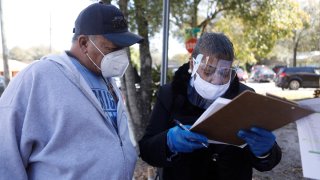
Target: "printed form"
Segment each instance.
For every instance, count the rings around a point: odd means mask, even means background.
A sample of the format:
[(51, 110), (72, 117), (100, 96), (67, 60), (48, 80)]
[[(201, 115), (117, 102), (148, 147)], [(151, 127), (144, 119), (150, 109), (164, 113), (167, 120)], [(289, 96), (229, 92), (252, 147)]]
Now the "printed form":
[(299, 105), (315, 110), (318, 113), (315, 113), (300, 119), (300, 120), (296, 121), (298, 133), (301, 157), (303, 173), (304, 177), (315, 179), (320, 179), (320, 173), (319, 169), (320, 165), (320, 113), (320, 98), (313, 98), (315, 99), (310, 99), (299, 101)]

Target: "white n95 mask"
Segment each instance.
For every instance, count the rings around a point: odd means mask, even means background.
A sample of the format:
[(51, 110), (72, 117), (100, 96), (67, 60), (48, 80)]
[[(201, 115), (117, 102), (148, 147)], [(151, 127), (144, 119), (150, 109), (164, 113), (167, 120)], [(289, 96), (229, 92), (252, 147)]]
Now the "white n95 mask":
[(129, 61), (126, 50), (125, 49), (121, 49), (116, 51), (111, 52), (105, 55), (102, 52), (95, 44), (91, 39), (89, 39), (90, 41), (94, 46), (103, 56), (102, 60), (101, 61), (101, 68), (94, 62), (88, 54), (87, 52), (86, 54), (87, 56), (94, 65), (102, 72), (102, 76), (105, 78), (116, 77), (122, 77), (126, 70), (129, 64)]
[(230, 79), (228, 83), (221, 85), (215, 85), (208, 82), (202, 79), (198, 73), (194, 73), (196, 74), (193, 84), (193, 85), (198, 94), (204, 98), (204, 99), (213, 100), (217, 99), (219, 97), (225, 93), (229, 87), (230, 83)]
[(101, 62), (101, 71), (104, 78), (115, 77), (122, 77), (126, 70), (129, 64), (129, 61), (126, 50), (125, 49), (121, 49), (107, 54), (106, 56), (105, 54)]

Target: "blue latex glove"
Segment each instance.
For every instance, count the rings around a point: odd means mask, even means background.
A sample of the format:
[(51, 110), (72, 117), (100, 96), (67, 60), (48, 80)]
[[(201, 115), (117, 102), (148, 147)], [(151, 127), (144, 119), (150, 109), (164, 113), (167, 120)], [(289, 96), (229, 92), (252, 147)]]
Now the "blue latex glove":
[[(204, 136), (196, 133), (181, 129), (178, 125), (168, 130), (167, 137), (167, 144), (171, 152), (191, 152), (197, 149), (205, 147), (201, 144), (201, 142), (206, 144), (207, 146), (208, 142), (208, 139)], [(189, 129), (190, 129), (191, 126), (187, 125), (184, 126)]]
[(252, 127), (249, 131), (241, 130), (238, 132), (238, 136), (241, 138), (249, 145), (250, 149), (254, 155), (258, 157), (261, 156), (265, 155), (273, 146), (275, 142), (276, 137), (275, 136), (273, 133), (264, 129), (255, 127)]

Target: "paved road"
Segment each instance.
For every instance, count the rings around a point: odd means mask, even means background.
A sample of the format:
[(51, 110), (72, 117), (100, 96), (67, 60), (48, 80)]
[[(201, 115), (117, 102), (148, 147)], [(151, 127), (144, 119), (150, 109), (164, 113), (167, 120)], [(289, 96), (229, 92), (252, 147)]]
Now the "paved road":
[(295, 100), (300, 99), (308, 98), (312, 98), (314, 93), (315, 88), (300, 88), (297, 90), (291, 90), (287, 89), (283, 90), (275, 85), (274, 82), (264, 82), (266, 83), (250, 82), (251, 81), (245, 83), (245, 84), (253, 88), (257, 93), (266, 94), (266, 92), (282, 97), (286, 97), (286, 98)]

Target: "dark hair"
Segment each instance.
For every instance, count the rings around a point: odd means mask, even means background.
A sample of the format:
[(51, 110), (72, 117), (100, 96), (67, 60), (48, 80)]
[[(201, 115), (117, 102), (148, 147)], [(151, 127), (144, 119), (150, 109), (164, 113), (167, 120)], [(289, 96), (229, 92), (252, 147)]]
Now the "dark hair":
[(192, 58), (196, 58), (198, 54), (206, 54), (210, 56), (214, 56), (220, 59), (222, 59), (232, 61), (234, 60), (234, 50), (233, 45), (229, 38), (222, 33), (204, 33), (198, 40), (194, 49), (192, 53)]

